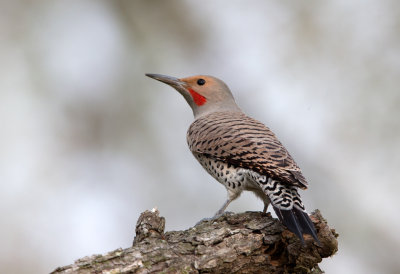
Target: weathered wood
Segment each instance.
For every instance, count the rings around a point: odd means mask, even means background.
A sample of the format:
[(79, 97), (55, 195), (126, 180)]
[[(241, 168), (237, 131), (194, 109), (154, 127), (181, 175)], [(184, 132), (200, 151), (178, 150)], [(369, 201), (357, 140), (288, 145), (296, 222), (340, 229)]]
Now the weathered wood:
[(314, 212), (311, 216), (317, 230), (322, 246), (318, 247), (310, 236), (305, 236), (306, 243), (304, 247), (295, 235), (284, 228), (277, 219), (272, 218), (270, 214), (264, 214), (260, 212), (248, 212), (237, 214), (228, 213), (213, 221), (205, 221), (185, 231), (173, 231), (164, 233), (165, 219), (159, 216), (158, 210), (144, 211), (138, 219), (136, 230), (136, 236), (132, 247), (125, 249), (118, 249), (103, 255), (95, 255), (77, 260), (74, 264), (58, 268), (52, 273), (152, 273), (156, 272), (171, 273), (322, 273), (317, 264), (324, 258), (334, 255), (338, 248), (337, 235), (334, 229), (330, 229), (318, 210)]

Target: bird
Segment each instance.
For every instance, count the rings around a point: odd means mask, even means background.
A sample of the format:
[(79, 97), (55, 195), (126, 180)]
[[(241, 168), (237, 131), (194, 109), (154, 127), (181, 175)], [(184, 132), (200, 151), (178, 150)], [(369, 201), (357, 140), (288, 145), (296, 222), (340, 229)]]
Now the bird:
[(199, 75), (183, 78), (179, 78), (158, 74), (146, 73), (145, 75), (173, 87), (183, 96), (193, 111), (194, 119), (187, 132), (187, 141), (190, 151), (207, 172), (227, 189), (227, 199), (220, 209), (214, 215), (213, 219), (221, 216), (232, 201), (239, 197), (243, 191), (251, 191), (264, 202), (263, 210), (265, 214), (270, 203), (281, 223), (285, 226), (299, 238), (304, 246), (304, 239), (303, 234), (310, 234), (318, 244), (320, 244), (315, 227), (305, 209), (298, 191), (307, 189), (308, 184), (299, 167), (286, 149), (271, 130), (262, 123), (246, 115), (238, 106), (228, 86), (221, 80), (215, 77), (206, 75)]

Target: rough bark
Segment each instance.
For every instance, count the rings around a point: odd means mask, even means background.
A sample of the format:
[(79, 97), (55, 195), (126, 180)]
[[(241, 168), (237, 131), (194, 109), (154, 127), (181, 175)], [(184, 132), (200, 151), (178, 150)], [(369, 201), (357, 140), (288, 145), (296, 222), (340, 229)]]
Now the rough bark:
[(152, 273), (156, 272), (169, 273), (310, 273), (322, 273), (318, 266), (322, 259), (334, 255), (338, 249), (337, 234), (334, 229), (329, 228), (326, 221), (318, 210), (312, 213), (311, 218), (318, 232), (318, 236), (322, 244), (318, 247), (311, 237), (305, 235), (306, 244), (302, 246), (298, 238), (292, 233), (285, 229), (277, 219), (272, 218), (270, 214), (264, 214), (260, 212), (248, 212), (237, 214), (227, 213), (213, 221), (204, 221), (194, 227), (184, 231), (173, 231), (164, 233), (165, 221), (164, 217), (160, 217), (158, 210), (142, 212), (138, 220), (136, 228), (136, 235), (132, 247), (125, 249), (118, 249), (103, 255), (95, 255), (77, 260), (74, 264), (58, 268), (52, 273)]

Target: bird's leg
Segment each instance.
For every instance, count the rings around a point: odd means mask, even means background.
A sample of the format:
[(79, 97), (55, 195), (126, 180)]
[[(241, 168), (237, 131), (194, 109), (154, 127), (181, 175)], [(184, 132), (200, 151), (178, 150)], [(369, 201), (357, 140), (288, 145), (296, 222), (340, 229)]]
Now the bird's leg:
[(225, 210), (231, 202), (237, 198), (240, 194), (242, 192), (237, 192), (233, 193), (228, 190), (228, 198), (222, 206), (216, 213), (213, 217), (209, 218), (204, 218), (202, 219), (198, 222), (195, 224), (197, 225), (204, 221), (211, 221), (216, 219), (223, 215)]
[(222, 206), (215, 214), (212, 218), (213, 219), (215, 219), (219, 217), (223, 214), (225, 210), (228, 206), (234, 199), (235, 198), (228, 197), (228, 198)]
[(264, 200), (264, 204), (263, 213), (265, 214), (267, 212), (267, 208), (268, 208), (270, 202), (268, 200)]
[(204, 218), (202, 219), (198, 222), (195, 224), (197, 225), (204, 221), (212, 221), (218, 218), (223, 215), (224, 212), (226, 208), (233, 200), (228, 198), (221, 208), (217, 211), (213, 217), (209, 218)]

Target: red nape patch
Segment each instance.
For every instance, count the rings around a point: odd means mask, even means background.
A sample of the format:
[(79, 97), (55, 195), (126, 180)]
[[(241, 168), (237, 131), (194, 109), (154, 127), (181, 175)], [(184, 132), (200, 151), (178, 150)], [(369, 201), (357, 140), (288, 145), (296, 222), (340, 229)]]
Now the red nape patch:
[(192, 89), (188, 89), (188, 90), (190, 93), (196, 105), (200, 106), (206, 103), (206, 101), (207, 101), (205, 97), (196, 92)]

